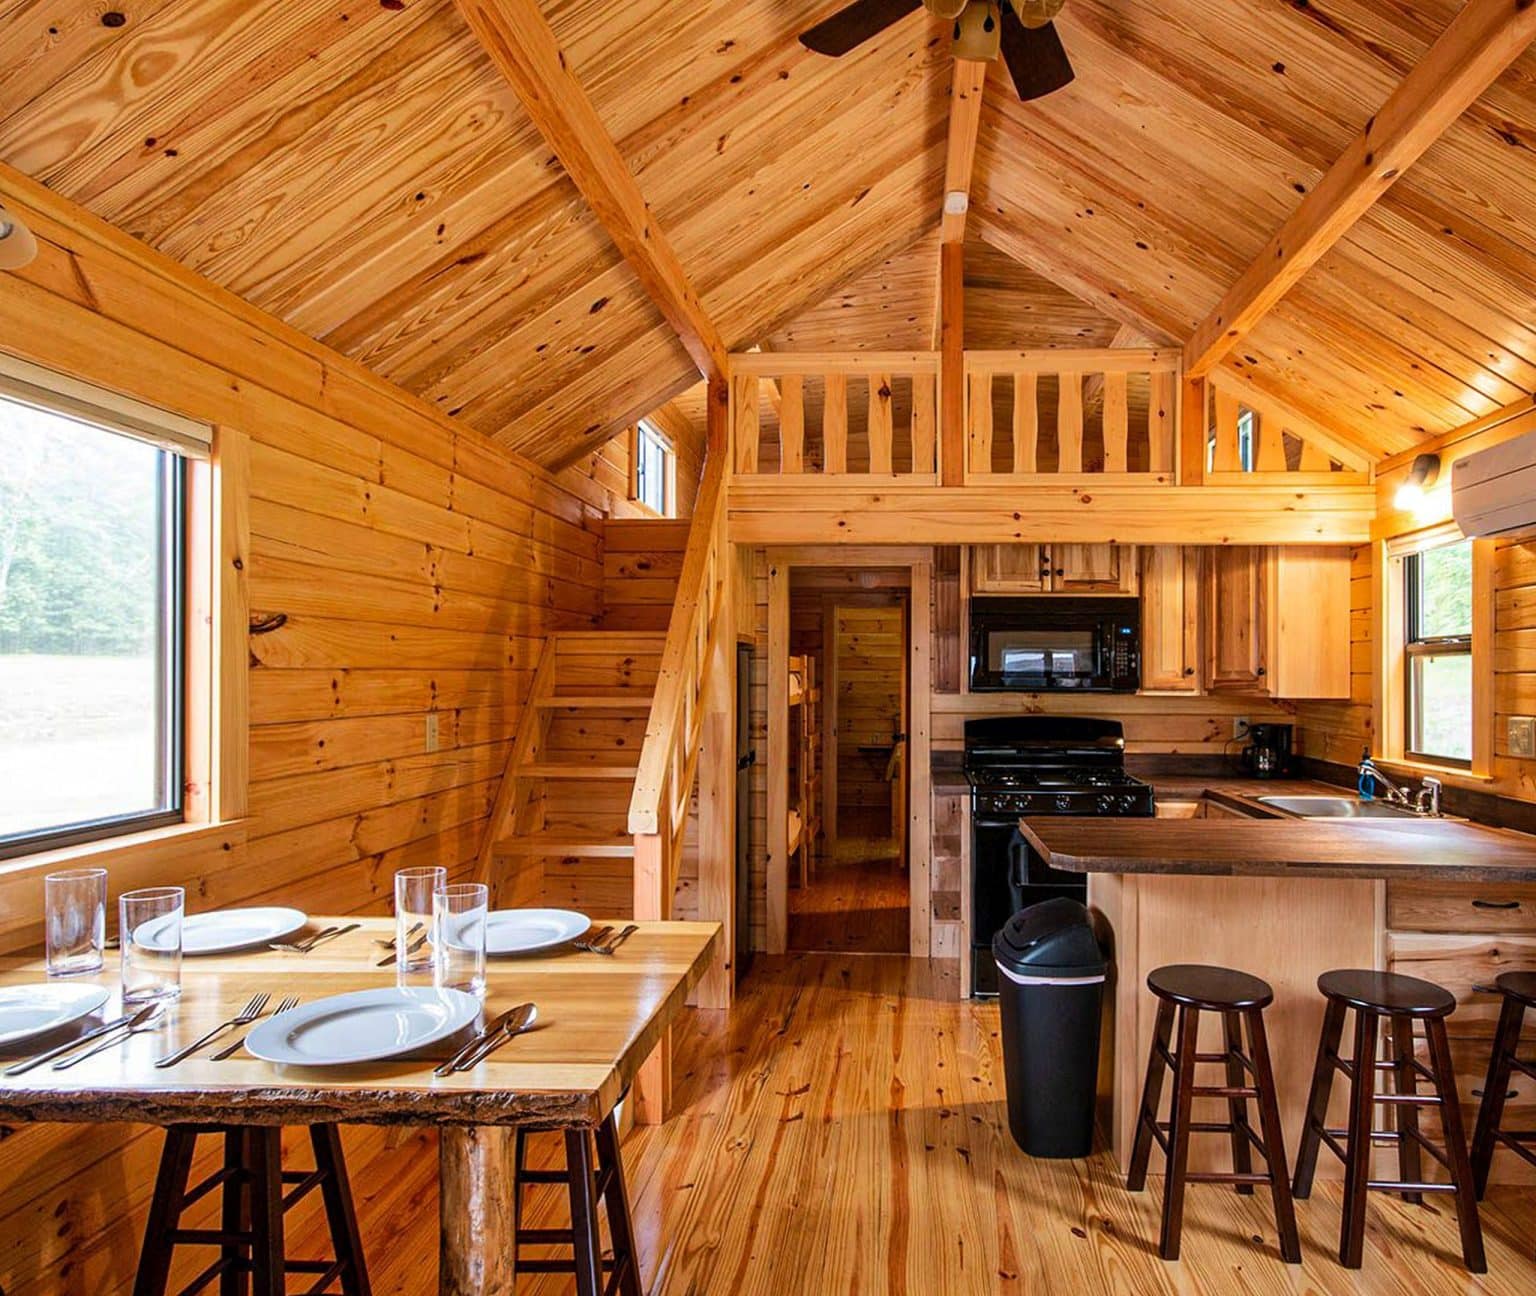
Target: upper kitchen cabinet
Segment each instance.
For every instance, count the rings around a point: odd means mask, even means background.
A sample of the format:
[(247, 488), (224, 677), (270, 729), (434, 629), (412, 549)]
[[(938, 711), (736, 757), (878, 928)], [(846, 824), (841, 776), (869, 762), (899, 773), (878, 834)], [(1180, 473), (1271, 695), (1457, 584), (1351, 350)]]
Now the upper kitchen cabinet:
[(1289, 546), (1277, 548), (1233, 546), (1206, 549), (1203, 609), (1206, 685), (1209, 691), (1279, 698), (1348, 698), (1350, 691), (1349, 605), (1350, 557), (1347, 548), (1323, 546)]
[(1134, 594), (1138, 588), (1134, 546), (1099, 544), (1071, 544), (1049, 545), (1019, 543), (976, 546), (972, 551), (972, 593), (979, 595), (1080, 594)]
[(1200, 690), (1199, 580), (1200, 574), (1200, 549), (1174, 545), (1143, 546), (1139, 553), (1142, 626), (1142, 692), (1195, 692)]

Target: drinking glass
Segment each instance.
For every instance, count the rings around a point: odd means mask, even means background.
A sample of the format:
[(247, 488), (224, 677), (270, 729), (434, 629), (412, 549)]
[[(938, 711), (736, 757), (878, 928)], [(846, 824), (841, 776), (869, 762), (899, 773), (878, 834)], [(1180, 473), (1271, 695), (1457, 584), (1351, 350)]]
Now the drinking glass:
[(434, 965), (435, 934), (433, 896), (436, 890), (447, 883), (447, 869), (443, 867), (417, 867), (396, 871), (394, 881), (396, 926), (395, 941), (397, 979), (403, 983), (413, 973), (429, 973)]
[(488, 910), (488, 886), (478, 883), (442, 885), (434, 893), (434, 942), (436, 946), (435, 983), (439, 988), (452, 988), (483, 996), (486, 989), (486, 926)]
[(127, 1004), (178, 998), (181, 993), (182, 929), (185, 907), (185, 889), (171, 886), (142, 889), (123, 893), (120, 897), (120, 937), (123, 1002)]
[(107, 893), (107, 870), (100, 868), (82, 868), (45, 875), (46, 970), (49, 976), (65, 977), (102, 971)]

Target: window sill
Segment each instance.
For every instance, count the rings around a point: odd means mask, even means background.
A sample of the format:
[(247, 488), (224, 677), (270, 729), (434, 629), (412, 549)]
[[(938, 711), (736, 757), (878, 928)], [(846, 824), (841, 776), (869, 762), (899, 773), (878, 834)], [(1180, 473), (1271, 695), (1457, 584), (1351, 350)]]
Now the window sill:
[(1397, 759), (1376, 758), (1376, 764), (1389, 774), (1400, 773), (1421, 778), (1427, 776), (1437, 778), (1449, 785), (1478, 789), (1492, 784), (1496, 781), (1492, 774), (1481, 774), (1461, 766), (1443, 766), (1431, 763)]
[(13, 858), (0, 863), (0, 883), (10, 883), (27, 876), (69, 867), (129, 868), (131, 877), (127, 886), (113, 885), (113, 892), (165, 880), (150, 875), (154, 870), (174, 867), (190, 857), (212, 852), (234, 852), (243, 850), (246, 840), (246, 820), (237, 820), (214, 824), (181, 824), (95, 840)]

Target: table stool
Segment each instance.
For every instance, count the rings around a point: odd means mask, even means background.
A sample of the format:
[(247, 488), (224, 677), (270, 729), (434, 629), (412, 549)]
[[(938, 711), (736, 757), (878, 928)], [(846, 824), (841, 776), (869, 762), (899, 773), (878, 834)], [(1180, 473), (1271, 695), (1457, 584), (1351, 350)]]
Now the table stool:
[(1536, 1080), (1536, 1062), (1517, 1057), (1525, 1010), (1536, 1005), (1536, 972), (1506, 972), (1497, 977), (1492, 989), (1502, 995), (1502, 1006), (1472, 1142), (1471, 1159), (1475, 1189), (1479, 1200), (1485, 1194), (1495, 1147), (1501, 1143), (1535, 1166), (1536, 1152), (1526, 1145), (1536, 1143), (1536, 1130), (1503, 1130), (1502, 1124), (1511, 1076), (1515, 1071)]
[[(308, 1126), (316, 1165), (313, 1171), (281, 1169), (281, 1126), (168, 1126), (134, 1287), (134, 1296), (164, 1296), (176, 1246), (218, 1246), (220, 1255), (180, 1291), (187, 1296), (220, 1278), (222, 1290), (243, 1290), (246, 1275), (255, 1296), (284, 1296), (286, 1273), (317, 1274), (307, 1292), (322, 1293), (339, 1280), (341, 1296), (370, 1296), (371, 1291), (349, 1187), (340, 1137), (336, 1125), (320, 1124)], [(284, 1240), (284, 1214), (317, 1187), (322, 1192), (335, 1260), (288, 1260)], [(189, 1191), (187, 1185), (198, 1138), (207, 1135), (223, 1137), (223, 1166)], [(216, 1189), (221, 1193), (220, 1227), (213, 1229), (184, 1229), (179, 1225), (184, 1210)]]
[[(1327, 1001), (1292, 1191), (1297, 1200), (1309, 1197), (1319, 1149), (1325, 1143), (1346, 1165), (1339, 1259), (1346, 1268), (1361, 1268), (1367, 1190), (1398, 1192), (1411, 1202), (1421, 1201), (1423, 1192), (1450, 1192), (1455, 1198), (1464, 1262), (1470, 1273), (1486, 1273), (1486, 1262), (1469, 1157), (1444, 1022), (1456, 1006), (1453, 994), (1434, 983), (1403, 975), (1369, 970), (1333, 970), (1320, 976), (1316, 985)], [(1335, 1070), (1349, 1078), (1349, 1115), (1346, 1129), (1329, 1129), (1325, 1123)], [(1370, 1179), (1371, 1154), (1376, 1142), (1397, 1145), (1400, 1179), (1379, 1181)], [(1417, 1108), (1439, 1109), (1445, 1147), (1437, 1147), (1419, 1132)], [(1449, 1184), (1425, 1181), (1420, 1170), (1421, 1149), (1443, 1163), (1452, 1179)], [(1413, 1022), (1423, 1021), (1431, 1064), (1427, 1068), (1415, 1058)], [(1348, 1010), (1355, 1011), (1353, 1059), (1338, 1056)], [(1388, 1105), (1395, 1113), (1392, 1130), (1374, 1130), (1375, 1106)], [(1390, 1027), (1390, 1059), (1377, 1060), (1378, 1029), (1384, 1020)], [(1394, 1093), (1379, 1094), (1375, 1084), (1377, 1071), (1394, 1073)], [(1421, 1077), (1432, 1086), (1433, 1094), (1420, 1094), (1415, 1083)]]
[[(1159, 1252), (1166, 1261), (1179, 1258), (1184, 1195), (1188, 1183), (1235, 1184), (1240, 1193), (1251, 1194), (1256, 1183), (1270, 1185), (1281, 1256), (1287, 1263), (1300, 1263), (1300, 1246), (1288, 1178), (1279, 1109), (1262, 1013), (1273, 1000), (1272, 987), (1258, 978), (1232, 969), (1195, 965), (1174, 965), (1153, 970), (1146, 981), (1159, 1003), (1127, 1181), (1129, 1192), (1144, 1190), (1152, 1141), (1156, 1141), (1168, 1157)], [(1187, 1168), (1190, 1133), (1227, 1133), (1231, 1140), (1233, 1172), (1190, 1172)], [(1224, 1036), (1223, 1052), (1203, 1054), (1197, 1051), (1201, 1011), (1221, 1013)], [(1192, 1120), (1193, 1098), (1225, 1098), (1229, 1117), (1225, 1123)], [(1196, 1085), (1195, 1066), (1215, 1062), (1225, 1066), (1224, 1085)], [(1174, 1074), (1169, 1122), (1159, 1123), (1158, 1112), (1165, 1069)], [(1262, 1137), (1253, 1131), (1248, 1112), (1248, 1099), (1256, 1100)], [(1252, 1151), (1256, 1148), (1267, 1166), (1263, 1172), (1253, 1171)], [(1243, 1052), (1242, 1033), (1246, 1025), (1249, 1053)], [(1177, 1043), (1170, 1048), (1177, 1014)]]

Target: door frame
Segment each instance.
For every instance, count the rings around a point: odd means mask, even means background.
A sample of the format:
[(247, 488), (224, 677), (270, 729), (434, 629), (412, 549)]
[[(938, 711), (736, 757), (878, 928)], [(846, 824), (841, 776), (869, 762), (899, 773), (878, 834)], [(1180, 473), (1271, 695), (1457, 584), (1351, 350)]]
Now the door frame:
[(931, 655), (933, 551), (931, 547), (833, 546), (765, 547), (767, 566), (767, 771), (766, 947), (769, 954), (786, 953), (788, 930), (788, 768), (789, 720), (790, 572), (797, 567), (881, 568), (906, 567), (909, 573), (908, 653), (907, 825), (909, 896), (909, 955), (929, 958), (932, 946), (931, 809)]

